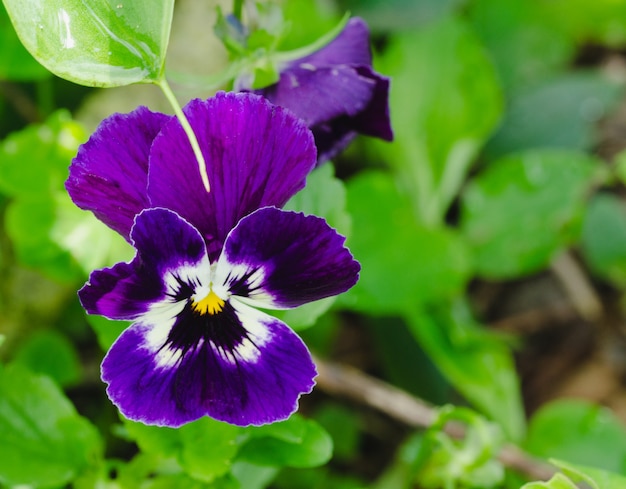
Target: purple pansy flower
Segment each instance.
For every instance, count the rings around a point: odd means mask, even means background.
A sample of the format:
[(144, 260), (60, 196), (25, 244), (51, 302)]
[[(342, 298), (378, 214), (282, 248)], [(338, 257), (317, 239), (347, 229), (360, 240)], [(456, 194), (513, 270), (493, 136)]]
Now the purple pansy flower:
[(73, 160), (66, 186), (75, 204), (91, 212), (130, 241), (137, 251), (134, 260), (93, 272), (78, 296), (88, 313), (134, 322), (114, 343), (102, 363), (102, 378), (108, 385), (107, 394), (126, 417), (146, 423), (176, 427), (206, 415), (237, 425), (257, 425), (284, 419), (296, 409), (299, 396), (312, 390), (316, 371), (308, 350), (298, 336), (281, 321), (255, 308), (284, 309), (340, 293), (353, 286), (360, 268), (344, 244), (345, 239), (317, 217), (279, 209), (303, 184), (316, 159), (313, 137), (303, 123), (288, 112), (253, 94), (222, 93), (206, 101), (194, 100), (183, 109), (195, 131), (206, 161), (212, 192), (204, 190), (194, 154), (177, 119), (141, 108), (127, 115), (115, 114), (103, 122)]
[(321, 49), (305, 57), (285, 63), (280, 69), (280, 77), (277, 83), (259, 90), (251, 90), (249, 77), (242, 76), (234, 83), (237, 90), (253, 91), (264, 96), (273, 103), (287, 108), (304, 120), (314, 133), (320, 163), (331, 159), (344, 149), (358, 133), (391, 141), (393, 134), (390, 123), (388, 101), (389, 79), (373, 71), (368, 27), (361, 18), (352, 18), (338, 36)]

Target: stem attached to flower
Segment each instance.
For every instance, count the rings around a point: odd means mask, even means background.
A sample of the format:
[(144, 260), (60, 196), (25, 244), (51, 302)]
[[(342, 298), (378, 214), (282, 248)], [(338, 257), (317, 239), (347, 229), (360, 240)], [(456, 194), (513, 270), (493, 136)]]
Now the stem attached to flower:
[(233, 3), (233, 15), (241, 22), (242, 18), (242, 14), (243, 0), (234, 0)]
[(197, 161), (200, 174), (203, 184), (207, 192), (210, 192), (210, 185), (206, 167), (206, 163), (198, 142), (197, 138), (186, 116), (182, 110), (178, 101), (164, 76), (156, 84), (159, 86), (172, 107), (180, 123), (188, 138)]

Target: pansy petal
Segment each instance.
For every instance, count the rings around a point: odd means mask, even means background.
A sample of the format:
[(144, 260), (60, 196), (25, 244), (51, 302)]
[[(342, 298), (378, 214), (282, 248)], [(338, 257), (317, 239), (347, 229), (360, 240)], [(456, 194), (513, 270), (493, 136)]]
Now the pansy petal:
[(363, 110), (354, 115), (344, 114), (312, 126), (311, 128), (313, 132), (318, 150), (318, 160), (322, 162), (332, 159), (347, 147), (350, 142), (360, 133), (368, 136), (377, 137), (387, 141), (393, 141), (393, 133), (390, 119), (388, 102), (389, 88), (389, 79), (375, 72), (368, 67), (359, 67), (354, 69), (362, 77), (369, 79), (375, 85), (371, 96)]
[(281, 73), (279, 82), (265, 89), (255, 91), (264, 95), (270, 102), (288, 109), (301, 118), (311, 127), (321, 122), (341, 116), (354, 116), (365, 109), (372, 97), (376, 86), (375, 80), (360, 75), (354, 67), (343, 65), (331, 67), (317, 67), (302, 62), (296, 67)]
[(328, 66), (345, 64), (356, 65), (372, 65), (372, 57), (370, 47), (369, 30), (367, 24), (361, 18), (355, 17), (350, 19), (340, 34), (325, 46), (308, 56), (302, 58), (297, 62), (302, 63), (309, 63), (316, 66)]
[(171, 117), (164, 114), (155, 113), (144, 107), (140, 107), (128, 114), (114, 114), (103, 121), (85, 144), (81, 146), (69, 169), (69, 177), (66, 183), (67, 190), (74, 203), (80, 208), (92, 211), (96, 217), (123, 236), (128, 240), (134, 217), (142, 210), (148, 207), (147, 190), (148, 160), (151, 145), (158, 132)]
[(260, 96), (247, 93), (219, 93), (208, 101), (194, 100), (185, 107), (185, 112), (196, 134), (205, 159), (211, 189), (208, 193), (202, 184), (197, 163), (186, 136), (177, 120), (173, 120), (164, 127), (152, 146), (148, 191), (152, 205), (172, 209), (195, 226), (206, 239), (209, 256), (212, 260), (217, 257), (228, 233), (242, 217), (260, 207), (270, 205), (282, 206), (293, 195), (304, 186), (306, 176), (315, 165), (316, 151), (312, 135), (303, 122), (284, 109), (271, 104)]
[(88, 313), (104, 315), (109, 318), (134, 320), (147, 313), (154, 314), (185, 297), (189, 297), (193, 287), (198, 285), (199, 277), (203, 276), (210, 280), (210, 266), (206, 253), (204, 242), (198, 231), (172, 211), (164, 209), (148, 209), (138, 214), (131, 232), (131, 238), (138, 252), (130, 263), (120, 263), (111, 268), (94, 271), (85, 285), (79, 292), (81, 302)]
[(218, 315), (194, 316), (190, 308), (185, 309), (177, 318), (157, 324), (135, 323), (122, 334), (108, 352), (102, 364), (102, 378), (108, 384), (107, 393), (112, 401), (127, 418), (149, 424), (176, 427), (206, 415), (236, 425), (259, 425), (285, 419), (296, 410), (299, 396), (312, 390), (316, 370), (306, 347), (296, 334), (280, 321), (234, 300)]
[(347, 290), (357, 282), (360, 267), (344, 244), (345, 238), (332, 229), (323, 218), (267, 207), (258, 210), (241, 220), (229, 235), (217, 264), (214, 281), (224, 285), (232, 294), (253, 305), (270, 308), (287, 308), (299, 306), (308, 302), (339, 294)]

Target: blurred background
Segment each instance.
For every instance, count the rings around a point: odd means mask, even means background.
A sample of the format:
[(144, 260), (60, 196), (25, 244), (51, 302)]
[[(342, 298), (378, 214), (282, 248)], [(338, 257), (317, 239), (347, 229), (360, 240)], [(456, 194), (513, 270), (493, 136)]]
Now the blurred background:
[[(286, 317), (324, 365), (354, 368), (435, 406), (466, 406), (499, 428), (502, 438), (541, 458), (553, 457), (626, 475), (626, 148), (626, 1), (619, 0), (290, 0), (278, 3), (290, 28), (279, 49), (288, 50), (308, 44), (333, 28), (347, 10), (370, 25), (375, 70), (391, 78), (390, 110), (395, 136), (393, 144), (360, 137), (339, 157), (312, 174), (307, 190), (314, 210), (343, 232), (363, 269), (359, 285), (334, 302)], [(171, 111), (158, 88), (146, 85), (109, 89), (85, 88), (52, 76), (22, 49), (4, 9), (0, 8), (0, 329), (0, 363), (20, 365), (50, 378), (79, 412), (99, 430), (107, 460), (129, 461), (138, 454), (137, 439), (121, 432), (117, 411), (108, 401), (98, 374), (101, 356), (124, 326), (85, 316), (75, 294), (91, 270), (133, 257), (127, 244), (86, 213), (74, 208), (62, 187), (72, 156), (101, 120), (115, 111), (128, 112), (141, 104), (165, 112)], [(309, 488), (518, 487), (533, 474), (507, 471), (503, 479), (457, 478), (454, 486), (444, 486), (445, 463), (424, 456), (424, 432), (384, 407), (376, 406), (346, 388), (321, 371), (318, 389), (301, 401), (301, 415), (316, 420), (334, 441), (333, 459), (317, 468), (279, 467), (262, 481), (242, 483), (241, 487)], [(228, 54), (214, 35), (215, 1), (177, 0), (167, 61), (168, 76), (181, 102), (211, 95), (217, 89), (207, 80), (228, 65)], [(227, 487), (204, 481), (187, 487)]]

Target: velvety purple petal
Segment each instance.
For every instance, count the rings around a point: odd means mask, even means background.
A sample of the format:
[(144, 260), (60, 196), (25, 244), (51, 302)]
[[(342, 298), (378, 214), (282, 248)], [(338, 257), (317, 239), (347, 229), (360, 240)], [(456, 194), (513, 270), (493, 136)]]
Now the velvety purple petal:
[(344, 244), (346, 239), (329, 226), (323, 218), (269, 207), (260, 209), (240, 221), (227, 238), (223, 252), (218, 261), (214, 281), (218, 283), (224, 283), (233, 295), (247, 298), (246, 302), (263, 307), (286, 308), (295, 307), (308, 302), (339, 294), (347, 290), (357, 282), (360, 267)]
[(164, 127), (152, 146), (148, 190), (149, 197), (153, 205), (172, 209), (195, 226), (206, 238), (209, 257), (213, 260), (218, 256), (227, 234), (241, 218), (260, 207), (270, 205), (281, 206), (304, 185), (306, 177), (316, 162), (316, 151), (312, 134), (302, 122), (284, 109), (273, 105), (261, 97), (247, 93), (219, 93), (208, 101), (194, 100), (185, 107), (185, 112), (196, 134), (205, 159), (212, 192), (207, 193), (201, 181), (197, 163), (186, 136), (177, 120), (173, 120)]
[(69, 177), (66, 183), (67, 190), (74, 203), (80, 208), (92, 211), (96, 217), (128, 239), (135, 215), (148, 206), (147, 189), (148, 161), (150, 148), (154, 139), (161, 128), (171, 117), (164, 114), (155, 113), (144, 107), (140, 107), (129, 114), (114, 114), (103, 121), (85, 144), (81, 146), (69, 169)]
[(210, 282), (210, 267), (204, 242), (197, 230), (173, 212), (165, 209), (148, 209), (138, 214), (131, 232), (131, 238), (137, 250), (136, 257), (129, 263), (119, 263), (113, 267), (94, 271), (85, 285), (79, 292), (81, 302), (88, 313), (102, 315), (112, 319), (124, 319), (133, 320), (148, 314), (157, 315), (162, 314), (171, 315), (179, 309), (177, 303), (190, 297), (193, 293), (193, 289), (203, 281)]
[(350, 19), (340, 34), (325, 46), (311, 54), (298, 60), (298, 64), (303, 63), (307, 63), (320, 67), (324, 66), (343, 65), (372, 65), (372, 57), (370, 47), (370, 39), (368, 26), (362, 19), (355, 17)]
[(355, 68), (347, 65), (340, 65), (332, 67), (317, 67), (304, 63), (282, 72), (278, 83), (265, 89), (256, 91), (266, 97), (270, 102), (288, 109), (306, 122), (309, 127), (340, 116), (355, 116), (366, 108), (373, 96), (376, 85), (375, 81), (366, 76), (361, 76)]
[(190, 308), (185, 309), (176, 320), (159, 324), (135, 323), (122, 334), (108, 352), (102, 364), (102, 378), (108, 384), (107, 393), (112, 401), (127, 418), (149, 424), (176, 427), (206, 415), (236, 425), (259, 425), (285, 419), (296, 410), (299, 396), (312, 390), (316, 371), (308, 350), (296, 334), (280, 321), (245, 305), (232, 300), (222, 312), (215, 315), (194, 316)]

